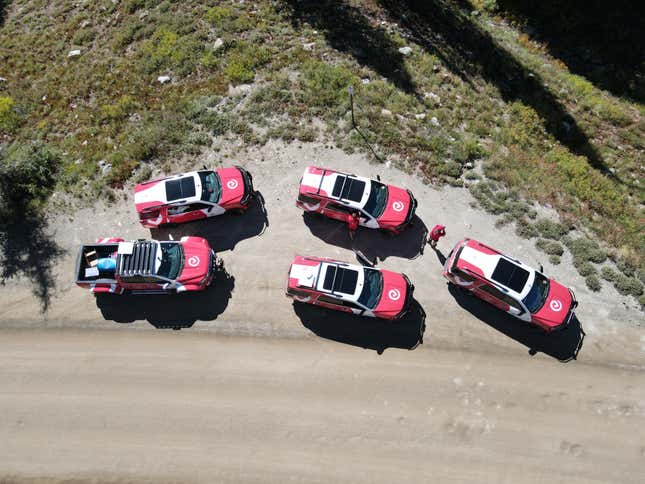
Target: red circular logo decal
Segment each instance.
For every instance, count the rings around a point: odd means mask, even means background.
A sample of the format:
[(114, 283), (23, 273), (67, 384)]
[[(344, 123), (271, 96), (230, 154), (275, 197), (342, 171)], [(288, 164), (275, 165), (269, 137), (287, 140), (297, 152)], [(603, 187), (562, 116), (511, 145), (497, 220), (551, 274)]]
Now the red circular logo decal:
[(550, 302), (550, 309), (555, 312), (559, 312), (562, 308), (562, 304), (560, 300), (555, 299)]
[(226, 184), (229, 189), (234, 189), (238, 187), (238, 181), (234, 179), (230, 179), (232, 180), (228, 180), (227, 184)]
[(192, 257), (188, 258), (188, 264), (190, 267), (194, 267), (198, 266), (200, 262), (200, 258), (197, 256), (190, 256)]
[(388, 298), (394, 301), (400, 299), (401, 295), (400, 291), (397, 289), (392, 289), (388, 292)]
[(396, 201), (392, 203), (392, 208), (395, 212), (399, 212), (403, 211), (404, 207), (404, 203), (400, 201)]

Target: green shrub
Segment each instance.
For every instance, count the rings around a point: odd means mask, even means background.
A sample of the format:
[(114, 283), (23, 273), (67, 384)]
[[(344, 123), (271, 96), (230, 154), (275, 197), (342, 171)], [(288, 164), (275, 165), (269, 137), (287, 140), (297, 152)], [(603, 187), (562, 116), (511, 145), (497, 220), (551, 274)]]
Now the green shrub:
[(502, 129), (500, 135), (502, 143), (509, 145), (516, 144), (524, 148), (532, 146), (542, 135), (544, 128), (540, 117), (535, 110), (519, 101), (516, 101), (509, 105), (509, 113), (510, 117), (509, 121)]
[(216, 137), (225, 134), (231, 127), (231, 119), (229, 115), (210, 110), (207, 110), (194, 119)]
[(535, 224), (536, 229), (540, 232), (541, 236), (548, 239), (558, 240), (568, 232), (568, 229), (559, 223), (553, 222), (547, 219), (538, 219)]
[(557, 265), (561, 264), (561, 260), (560, 256), (555, 255), (551, 255), (549, 256), (549, 260), (552, 264)]
[(14, 219), (31, 210), (36, 209), (48, 198), (55, 184), (55, 177), (58, 170), (60, 161), (59, 157), (44, 144), (21, 145), (14, 143), (7, 150), (6, 154), (0, 156), (0, 220), (9, 221)]
[(131, 14), (142, 8), (144, 8), (146, 4), (146, 0), (127, 0), (124, 4), (124, 8), (127, 13)]
[(148, 74), (167, 68), (172, 69), (177, 74), (181, 76), (190, 74), (193, 70), (201, 58), (204, 48), (204, 44), (197, 39), (190, 35), (180, 36), (177, 32), (170, 30), (166, 27), (158, 27), (150, 39), (144, 42), (141, 48), (140, 65), (144, 72)]
[(456, 160), (463, 163), (477, 159), (483, 157), (486, 153), (486, 151), (482, 145), (476, 140), (469, 139), (457, 145), (455, 156)]
[(633, 122), (632, 118), (629, 113), (618, 104), (599, 96), (589, 96), (585, 101), (584, 105), (601, 118), (617, 126), (623, 127), (627, 126)]
[(0, 133), (4, 132), (7, 133), (13, 133), (18, 126), (19, 122), (19, 117), (15, 110), (15, 103), (12, 97), (8, 97), (0, 96)]
[(609, 266), (605, 266), (601, 268), (601, 277), (605, 280), (609, 281), (610, 282), (615, 282), (617, 279), (618, 273), (610, 267)]
[(604, 176), (597, 170), (591, 167), (586, 157), (576, 156), (565, 149), (557, 146), (547, 154), (546, 158), (549, 163), (553, 163), (565, 178), (562, 188), (571, 195), (594, 211), (617, 220), (626, 215), (626, 198), (608, 178)]
[(597, 276), (598, 275), (592, 274), (585, 278), (585, 282), (587, 287), (594, 292), (598, 292), (602, 287), (602, 285), (600, 281)]
[(538, 232), (534, 225), (529, 222), (525, 219), (519, 219), (516, 224), (516, 234), (521, 237), (529, 239), (538, 236)]
[(217, 27), (221, 27), (232, 19), (236, 16), (235, 12), (232, 8), (223, 6), (215, 6), (206, 11), (205, 17), (206, 21), (212, 25)]
[(139, 162), (131, 157), (125, 151), (117, 151), (108, 158), (112, 167), (111, 171), (107, 174), (106, 179), (109, 186), (121, 186), (131, 176), (133, 171), (138, 167)]
[(618, 273), (616, 279), (614, 282), (614, 286), (618, 291), (620, 293), (624, 295), (631, 295), (635, 297), (640, 297), (643, 293), (643, 284), (639, 280), (632, 277), (625, 276), (624, 274)]
[(566, 238), (562, 240), (571, 252), (574, 258), (584, 261), (590, 261), (596, 263), (603, 263), (607, 258), (606, 252), (601, 249), (596, 242), (586, 238), (570, 239), (572, 238)]
[(248, 43), (239, 43), (236, 47), (229, 52), (226, 62), (227, 64), (224, 72), (228, 79), (234, 84), (247, 83), (253, 81), (255, 74), (255, 70), (265, 64), (270, 60), (270, 52), (265, 48), (258, 47)]
[(337, 67), (318, 61), (308, 61), (303, 67), (303, 74), (302, 87), (304, 91), (305, 103), (312, 106), (323, 107), (334, 107), (345, 103), (349, 106), (348, 86), (355, 83), (356, 79), (352, 72), (343, 67)]
[(627, 276), (631, 276), (630, 277), (635, 275), (636, 269), (634, 265), (629, 261), (621, 258), (617, 262), (617, 266), (618, 270)]
[(143, 165), (136, 173), (134, 177), (133, 178), (133, 182), (136, 183), (141, 183), (150, 180), (152, 176), (152, 168), (148, 165)]
[(298, 129), (296, 136), (297, 139), (302, 142), (312, 142), (316, 140), (317, 134), (315, 129), (311, 127), (303, 126)]
[(597, 270), (594, 265), (590, 262), (586, 260), (579, 258), (574, 257), (573, 262), (574, 267), (577, 269), (578, 273), (584, 277), (597, 273)]
[(561, 244), (555, 241), (544, 239), (538, 239), (535, 244), (538, 249), (544, 252), (549, 255), (555, 255), (560, 256), (564, 253), (564, 249)]
[(122, 95), (115, 104), (105, 105), (101, 106), (101, 121), (111, 122), (118, 121), (123, 121), (139, 107), (139, 105), (134, 98), (128, 95)]
[(73, 44), (78, 45), (83, 45), (87, 43), (92, 42), (96, 36), (96, 32), (90, 28), (80, 30), (74, 35), (72, 40)]
[(437, 173), (450, 177), (455, 178), (459, 178), (462, 173), (462, 165), (454, 161), (448, 160), (446, 162), (440, 163), (437, 169)]

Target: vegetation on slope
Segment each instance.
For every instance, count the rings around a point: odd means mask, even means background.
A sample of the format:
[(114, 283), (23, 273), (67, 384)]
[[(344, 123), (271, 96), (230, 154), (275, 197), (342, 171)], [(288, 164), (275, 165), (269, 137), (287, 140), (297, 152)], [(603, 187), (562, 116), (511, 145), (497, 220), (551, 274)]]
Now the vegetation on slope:
[[(558, 262), (565, 246), (575, 256), (578, 270), (586, 275), (589, 287), (599, 288), (596, 266), (610, 256), (618, 265), (631, 295), (641, 296), (644, 267), (642, 164), (644, 141), (643, 107), (637, 95), (642, 72), (626, 69), (622, 85), (608, 84), (599, 77), (564, 63), (569, 57), (537, 40), (562, 38), (556, 27), (541, 35), (527, 35), (527, 25), (535, 32), (552, 13), (551, 4), (528, 20), (522, 2), (424, 0), (420, 1), (359, 0), (226, 2), (161, 1), (139, 0), (86, 2), (29, 0), (4, 1), (4, 23), (0, 30), (0, 82), (0, 150), (6, 154), (37, 143), (56, 155), (55, 179), (58, 187), (92, 199), (130, 180), (148, 177), (152, 161), (169, 169), (180, 155), (198, 153), (216, 137), (232, 137), (249, 144), (266, 142), (270, 138), (331, 141), (347, 150), (366, 149), (363, 139), (352, 129), (347, 86), (354, 86), (357, 123), (377, 151), (400, 166), (433, 181), (468, 186), (482, 208), (500, 214), (500, 223), (511, 223)], [(557, 230), (538, 219), (533, 200), (553, 207), (560, 216)], [(589, 238), (600, 240), (604, 259), (596, 256)], [(602, 277), (616, 285), (617, 277)]]

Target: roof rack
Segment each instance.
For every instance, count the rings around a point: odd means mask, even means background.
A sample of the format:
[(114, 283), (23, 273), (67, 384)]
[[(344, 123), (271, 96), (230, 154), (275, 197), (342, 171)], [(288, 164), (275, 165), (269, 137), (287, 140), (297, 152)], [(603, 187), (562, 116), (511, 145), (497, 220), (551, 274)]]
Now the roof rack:
[(124, 276), (143, 275), (151, 275), (155, 274), (155, 264), (158, 245), (157, 241), (135, 241), (133, 245), (132, 253), (128, 254), (119, 254), (117, 263), (119, 274)]
[(321, 176), (319, 185), (317, 190), (316, 193), (319, 194), (323, 183), (324, 182), (324, 178), (327, 172), (327, 170), (325, 169), (323, 169), (323, 172)]

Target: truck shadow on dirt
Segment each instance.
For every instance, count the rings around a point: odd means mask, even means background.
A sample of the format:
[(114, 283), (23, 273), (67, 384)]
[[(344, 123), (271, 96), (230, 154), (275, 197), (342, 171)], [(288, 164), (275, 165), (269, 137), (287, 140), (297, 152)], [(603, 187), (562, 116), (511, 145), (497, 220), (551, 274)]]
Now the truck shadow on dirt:
[(569, 324), (565, 329), (549, 334), (537, 327), (522, 321), (496, 308), (452, 284), (448, 284), (448, 289), (450, 293), (461, 307), (486, 324), (528, 348), (530, 356), (540, 352), (563, 362), (568, 362), (576, 359), (583, 346), (585, 333), (579, 320), (574, 316)]
[(426, 316), (425, 312), (419, 303), (413, 298), (410, 310), (402, 319), (395, 321), (389, 321), (355, 315), (341, 312), (297, 302), (293, 304), (294, 310), (303, 325), (317, 335), (323, 338), (366, 349), (374, 350), (380, 355), (388, 348), (396, 348), (412, 350), (423, 343)]
[(412, 225), (406, 228), (400, 235), (390, 235), (381, 231), (361, 227), (357, 231), (353, 241), (350, 237), (347, 224), (327, 218), (315, 213), (303, 212), (303, 221), (312, 234), (326, 243), (347, 249), (362, 252), (369, 260), (384, 260), (390, 257), (399, 257), (407, 259), (414, 259), (422, 255), (426, 244), (428, 229), (422, 220), (417, 216), (413, 217)]
[(96, 294), (96, 303), (104, 318), (119, 323), (131, 323), (144, 320), (148, 322), (157, 329), (177, 329), (190, 328), (197, 320), (206, 322), (213, 321), (226, 310), (235, 285), (235, 278), (223, 269), (216, 272), (212, 284), (204, 291), (165, 295), (136, 295), (126, 294), (122, 295), (102, 294)]
[(268, 215), (265, 206), (264, 199), (261, 193), (257, 191), (257, 197), (245, 213), (241, 214), (225, 213), (219, 216), (175, 226), (164, 227), (156, 229), (151, 229), (151, 237), (156, 240), (178, 240), (184, 236), (198, 236), (207, 239), (211, 247), (217, 252), (233, 250), (238, 242), (257, 236), (261, 236), (269, 225)]

